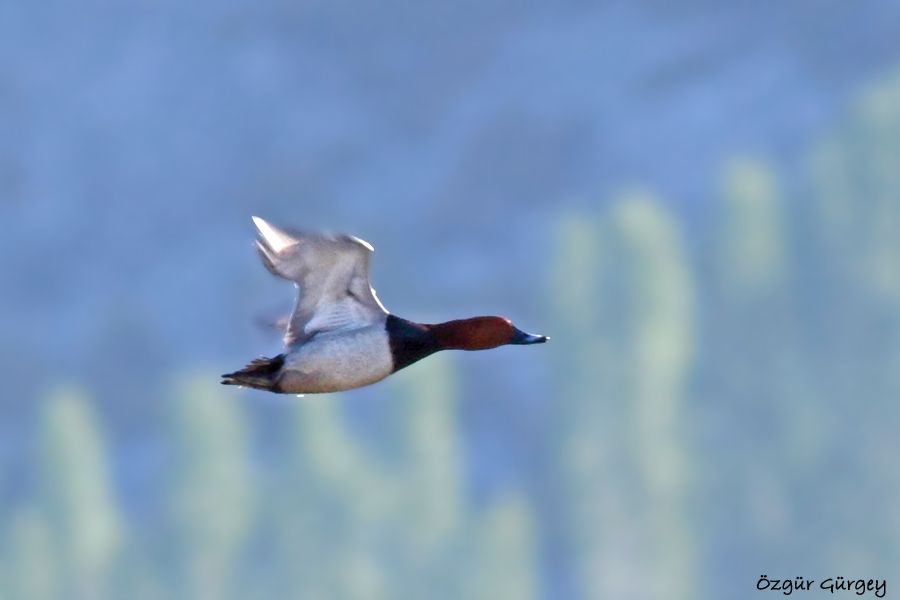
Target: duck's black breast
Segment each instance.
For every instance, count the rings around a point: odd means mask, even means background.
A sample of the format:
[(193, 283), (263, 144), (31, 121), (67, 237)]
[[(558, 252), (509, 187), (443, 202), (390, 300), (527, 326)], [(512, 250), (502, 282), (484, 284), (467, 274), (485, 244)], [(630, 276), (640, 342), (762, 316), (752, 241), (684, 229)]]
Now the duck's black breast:
[(429, 327), (425, 325), (409, 321), (392, 315), (388, 315), (385, 326), (389, 341), (395, 372), (441, 349)]

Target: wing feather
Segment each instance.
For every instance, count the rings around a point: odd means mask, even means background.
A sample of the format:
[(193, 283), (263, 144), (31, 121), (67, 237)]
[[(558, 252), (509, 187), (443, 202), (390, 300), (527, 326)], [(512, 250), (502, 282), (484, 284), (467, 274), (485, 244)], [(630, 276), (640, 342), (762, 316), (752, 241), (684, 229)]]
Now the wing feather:
[(304, 342), (319, 333), (360, 328), (383, 321), (387, 313), (370, 285), (368, 271), (372, 246), (361, 239), (346, 235), (328, 235), (297, 232), (278, 228), (258, 217), (252, 217), (261, 237), (256, 242), (257, 250), (264, 265), (272, 274), (294, 282), (298, 288), (296, 303), (285, 334), (285, 344), (289, 346)]

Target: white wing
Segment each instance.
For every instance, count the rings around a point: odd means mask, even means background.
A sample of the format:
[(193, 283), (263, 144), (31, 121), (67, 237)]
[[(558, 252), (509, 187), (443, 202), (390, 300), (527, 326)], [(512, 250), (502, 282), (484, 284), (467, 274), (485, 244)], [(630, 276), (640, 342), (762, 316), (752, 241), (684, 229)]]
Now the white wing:
[(387, 313), (370, 285), (368, 276), (369, 258), (374, 249), (370, 244), (354, 236), (301, 233), (278, 228), (257, 217), (252, 217), (261, 237), (255, 243), (264, 264), (271, 273), (294, 282), (298, 287), (298, 297), (285, 334), (284, 343), (289, 346), (302, 343), (318, 333), (361, 328), (383, 321)]

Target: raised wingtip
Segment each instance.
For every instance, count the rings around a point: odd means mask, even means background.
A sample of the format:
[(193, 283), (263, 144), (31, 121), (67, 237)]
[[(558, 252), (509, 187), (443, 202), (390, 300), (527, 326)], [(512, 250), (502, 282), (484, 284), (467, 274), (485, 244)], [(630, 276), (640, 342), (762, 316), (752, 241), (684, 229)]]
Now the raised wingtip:
[(296, 242), (297, 241), (286, 233), (280, 230), (263, 219), (256, 216), (252, 216), (253, 222), (267, 246), (277, 253)]
[(362, 239), (352, 235), (348, 235), (347, 237), (359, 244), (371, 252), (374, 252), (374, 247), (368, 242)]

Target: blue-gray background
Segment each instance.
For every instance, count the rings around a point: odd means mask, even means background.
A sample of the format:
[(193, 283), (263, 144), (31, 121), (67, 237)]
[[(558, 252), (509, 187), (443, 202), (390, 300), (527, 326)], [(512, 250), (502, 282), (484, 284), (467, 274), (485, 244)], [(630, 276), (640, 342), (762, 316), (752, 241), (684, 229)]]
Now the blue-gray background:
[[(900, 5), (890, 1), (712, 2), (431, 3), (90, 1), (78, 3), (13, 1), (0, 4), (0, 414), (0, 591), (3, 598), (573, 598), (755, 598), (757, 577), (890, 578), (900, 572), (900, 416), (900, 35)], [(251, 213), (291, 226), (345, 230), (375, 245), (372, 279), (389, 310), (424, 322), (481, 314), (505, 314), (524, 329), (553, 336), (545, 346), (435, 356), (374, 387), (330, 397), (281, 397), (217, 386), (217, 376), (280, 346), (256, 321), (289, 309), (293, 290), (264, 272), (252, 251)]]

